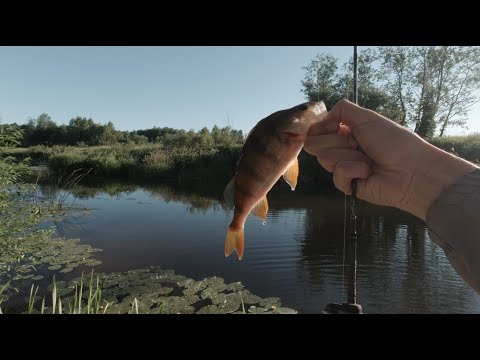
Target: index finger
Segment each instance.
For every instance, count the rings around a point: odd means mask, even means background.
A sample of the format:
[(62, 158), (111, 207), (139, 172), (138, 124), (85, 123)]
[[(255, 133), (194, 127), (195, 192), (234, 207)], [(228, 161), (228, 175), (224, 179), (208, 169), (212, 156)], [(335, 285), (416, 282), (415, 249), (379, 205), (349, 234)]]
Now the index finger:
[(386, 120), (393, 122), (393, 121), (371, 110), (362, 107), (345, 99), (342, 99), (327, 113), (321, 123), (342, 123), (348, 126), (355, 133), (357, 128), (368, 123), (377, 123)]
[[(338, 132), (342, 123), (346, 125), (352, 126), (356, 123), (361, 122), (361, 112), (363, 108), (345, 99), (341, 99), (323, 118), (320, 122), (316, 123), (310, 127), (308, 135), (311, 136), (320, 135)], [(360, 114), (356, 114), (359, 112), (360, 110)]]
[(333, 118), (329, 117), (328, 118), (328, 113), (323, 120), (319, 122), (312, 125), (309, 130), (308, 135), (308, 136), (312, 136), (337, 133), (340, 129), (340, 123)]

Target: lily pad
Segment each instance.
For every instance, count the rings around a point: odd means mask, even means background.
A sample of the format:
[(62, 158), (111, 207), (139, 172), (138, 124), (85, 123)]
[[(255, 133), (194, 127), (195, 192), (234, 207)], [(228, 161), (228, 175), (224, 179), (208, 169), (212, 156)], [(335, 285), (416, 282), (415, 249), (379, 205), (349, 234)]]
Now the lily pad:
[(226, 314), (226, 313), (225, 309), (221, 309), (214, 305), (207, 305), (199, 310), (197, 313), (200, 314)]
[(68, 268), (62, 268), (64, 269), (60, 270), (60, 273), (66, 273), (70, 272), (74, 270), (74, 268), (70, 267), (66, 267)]
[(215, 294), (210, 298), (212, 302), (214, 305), (218, 305), (224, 303), (226, 295), (222, 293), (218, 293), (216, 294)]
[(32, 274), (29, 274), (25, 275), (17, 275), (12, 278), (12, 280), (21, 280), (33, 278), (34, 275)]
[(23, 273), (23, 274), (31, 272), (32, 270), (36, 270), (31, 266), (22, 265), (15, 268), (15, 272), (19, 273)]
[(62, 288), (58, 289), (57, 287), (57, 296), (59, 296), (63, 298), (64, 296), (69, 295), (75, 290), (71, 288)]
[(191, 314), (196, 310), (191, 306), (189, 305), (185, 299), (177, 296), (170, 296), (172, 297), (167, 297), (163, 299), (161, 303), (162, 313), (167, 314)]
[(241, 306), (241, 297), (236, 293), (232, 293), (234, 294), (229, 294), (225, 296), (225, 300), (218, 305), (219, 308), (224, 310), (227, 313), (231, 313), (237, 311)]
[(263, 299), (259, 297), (259, 296), (248, 293), (247, 294), (244, 290), (243, 292), (240, 293), (240, 292), (237, 294), (241, 294), (244, 304), (258, 304)]
[(85, 265), (88, 266), (96, 266), (102, 264), (102, 262), (98, 260), (93, 260), (86, 262)]
[(267, 297), (269, 298), (265, 298), (260, 301), (260, 306), (262, 306), (266, 308), (279, 307), (281, 306), (281, 303), (280, 298), (276, 297)]
[(206, 288), (207, 286), (204, 281), (198, 281), (192, 284), (186, 289), (182, 292), (186, 295), (192, 295), (197, 293), (202, 290)]
[(208, 286), (209, 285), (217, 285), (224, 284), (224, 279), (220, 277), (214, 276), (212, 277), (206, 278), (202, 281)]
[[(58, 289), (65, 288), (67, 284), (65, 281), (55, 281), (55, 284), (58, 292)], [(50, 284), (47, 288), (48, 291), (52, 291), (53, 289), (53, 284)]]
[(228, 285), (226, 290), (234, 291), (238, 291), (243, 289), (245, 287), (240, 283), (242, 282), (235, 282), (237, 283), (232, 283)]
[(187, 295), (189, 296), (185, 296), (185, 300), (188, 305), (192, 305), (196, 303), (196, 302), (200, 300), (199, 296), (195, 295)]
[(201, 292), (201, 297), (202, 299), (211, 298), (217, 295), (218, 295), (218, 291), (217, 291), (212, 287), (208, 287)]
[(169, 270), (157, 270), (154, 275), (154, 278), (157, 279), (164, 279), (164, 278), (172, 276), (175, 273), (174, 270), (167, 269)]
[(268, 310), (262, 307), (251, 306), (248, 310), (248, 313), (255, 314), (261, 314), (266, 313), (264, 312)]
[(172, 292), (173, 290), (173, 288), (169, 287), (163, 287), (155, 289), (155, 293), (158, 293), (160, 295), (166, 295)]
[(295, 310), (290, 308), (284, 307), (280, 307), (272, 310), (272, 313), (281, 314), (296, 314), (299, 313)]
[(196, 281), (193, 279), (187, 278), (183, 280), (177, 282), (177, 285), (181, 287), (188, 287), (192, 285)]
[(53, 271), (56, 270), (60, 269), (63, 267), (60, 265), (52, 265), (48, 267), (48, 269)]

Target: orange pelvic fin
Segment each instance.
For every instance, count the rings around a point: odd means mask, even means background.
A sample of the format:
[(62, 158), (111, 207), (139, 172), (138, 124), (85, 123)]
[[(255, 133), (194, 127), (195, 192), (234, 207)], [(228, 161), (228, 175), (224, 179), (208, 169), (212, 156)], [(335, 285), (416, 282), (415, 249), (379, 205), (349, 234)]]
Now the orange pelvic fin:
[(254, 207), (251, 212), (254, 215), (258, 217), (263, 220), (265, 220), (268, 212), (268, 202), (266, 196), (264, 196)]
[(295, 158), (290, 164), (286, 171), (283, 175), (283, 177), (287, 183), (291, 186), (291, 190), (294, 191), (296, 187), (297, 183), (298, 175), (299, 173), (298, 158)]
[(226, 238), (225, 245), (225, 256), (227, 257), (235, 250), (237, 253), (240, 261), (242, 259), (244, 251), (244, 232), (243, 228), (239, 230), (236, 230), (229, 228)]

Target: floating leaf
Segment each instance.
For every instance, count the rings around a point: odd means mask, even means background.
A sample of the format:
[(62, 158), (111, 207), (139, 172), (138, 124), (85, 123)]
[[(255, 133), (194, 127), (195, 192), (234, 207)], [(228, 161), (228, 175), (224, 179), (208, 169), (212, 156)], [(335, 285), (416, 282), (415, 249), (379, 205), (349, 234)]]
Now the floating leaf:
[(207, 305), (199, 310), (197, 313), (200, 314), (226, 314), (226, 313), (225, 309), (221, 309), (214, 305)]
[(260, 306), (267, 307), (265, 308), (280, 307), (281, 305), (281, 303), (280, 298), (276, 297), (267, 297), (269, 298), (265, 298), (260, 301)]
[(280, 307), (272, 310), (272, 313), (281, 314), (296, 314), (299, 313), (295, 310), (290, 308), (284, 307)]
[(266, 313), (264, 312), (268, 310), (262, 307), (251, 306), (248, 310), (248, 313), (255, 314), (261, 314)]
[(102, 262), (98, 260), (93, 260), (86, 262), (85, 265), (88, 266), (96, 266), (102, 264)]

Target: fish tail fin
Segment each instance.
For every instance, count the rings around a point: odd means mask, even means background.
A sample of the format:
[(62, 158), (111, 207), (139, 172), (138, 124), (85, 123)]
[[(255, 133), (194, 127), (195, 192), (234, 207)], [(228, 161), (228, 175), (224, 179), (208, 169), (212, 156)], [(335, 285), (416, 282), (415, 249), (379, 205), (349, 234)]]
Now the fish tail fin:
[(244, 229), (234, 230), (236, 229), (229, 228), (226, 238), (225, 245), (225, 256), (227, 257), (235, 250), (237, 253), (240, 261), (242, 259), (244, 251)]

